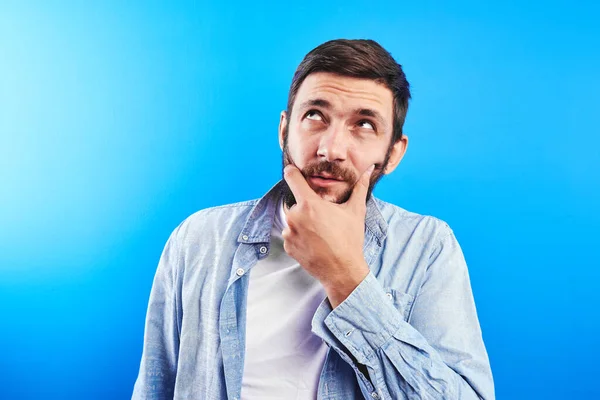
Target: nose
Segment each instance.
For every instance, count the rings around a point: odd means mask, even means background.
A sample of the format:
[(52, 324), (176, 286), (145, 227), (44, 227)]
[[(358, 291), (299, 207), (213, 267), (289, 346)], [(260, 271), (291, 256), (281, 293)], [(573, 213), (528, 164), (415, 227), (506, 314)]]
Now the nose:
[(347, 159), (348, 145), (347, 141), (348, 139), (346, 133), (342, 127), (336, 127), (331, 125), (327, 131), (323, 135), (319, 143), (319, 147), (317, 153), (318, 157), (324, 157), (328, 162), (339, 161), (343, 161)]

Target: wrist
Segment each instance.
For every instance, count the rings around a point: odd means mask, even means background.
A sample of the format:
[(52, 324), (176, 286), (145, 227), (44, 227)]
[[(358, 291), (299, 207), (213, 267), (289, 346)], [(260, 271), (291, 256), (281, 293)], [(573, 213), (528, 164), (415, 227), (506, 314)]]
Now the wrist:
[(362, 262), (356, 264), (345, 273), (337, 277), (336, 281), (330, 281), (323, 285), (333, 309), (344, 301), (368, 275), (370, 271), (369, 266), (363, 259)]

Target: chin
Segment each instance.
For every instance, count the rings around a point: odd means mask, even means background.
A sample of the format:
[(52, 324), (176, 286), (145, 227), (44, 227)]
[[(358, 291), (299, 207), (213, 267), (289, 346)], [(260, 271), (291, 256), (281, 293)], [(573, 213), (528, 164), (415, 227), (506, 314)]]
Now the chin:
[(334, 203), (338, 203), (339, 197), (340, 196), (336, 196), (329, 194), (320, 194), (320, 197), (324, 200)]
[(319, 193), (319, 196), (324, 200), (328, 201), (332, 203), (341, 204), (348, 200), (347, 199), (348, 196), (344, 193)]
[(340, 204), (345, 203), (349, 198), (352, 192), (352, 187), (339, 188), (315, 187), (313, 185), (309, 185), (322, 199), (333, 203)]

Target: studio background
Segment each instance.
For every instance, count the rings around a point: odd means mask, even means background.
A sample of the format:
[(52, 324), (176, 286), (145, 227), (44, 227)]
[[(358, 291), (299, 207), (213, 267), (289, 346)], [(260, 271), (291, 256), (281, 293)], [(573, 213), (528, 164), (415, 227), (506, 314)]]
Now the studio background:
[(400, 2), (276, 3), (158, 2), (2, 1), (0, 5), (0, 393), (2, 399), (130, 399), (141, 356), (145, 313), (157, 262), (168, 235), (187, 215), (206, 207), (261, 197), (281, 176), (281, 154), (276, 137), (280, 111), (284, 109), (293, 72), (305, 54), (320, 43), (335, 38), (371, 38), (380, 42), (403, 65), (414, 94), (404, 129), (410, 139), (407, 155), (395, 172), (382, 180), (374, 195), (409, 210), (442, 218), (453, 228), (465, 254), (499, 399), (588, 399), (600, 397), (597, 382), (600, 332), (598, 238), (600, 194), (600, 59), (599, 7), (597, 2), (500, 2), (486, 6), (478, 2)]

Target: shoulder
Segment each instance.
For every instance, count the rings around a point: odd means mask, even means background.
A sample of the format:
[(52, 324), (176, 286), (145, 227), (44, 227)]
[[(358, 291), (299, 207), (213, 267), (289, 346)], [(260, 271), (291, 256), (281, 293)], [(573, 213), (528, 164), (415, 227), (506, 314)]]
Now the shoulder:
[[(392, 275), (400, 270), (410, 271), (411, 276), (420, 277), (419, 283), (430, 274), (435, 272), (437, 276), (449, 276), (454, 273), (461, 274), (466, 270), (466, 266), (463, 254), (453, 231), (447, 222), (437, 217), (412, 212), (390, 203), (377, 200), (377, 204), (384, 219), (387, 223), (387, 234), (382, 247), (385, 260), (389, 260), (389, 265), (396, 265), (402, 261), (404, 269), (393, 269)], [(430, 268), (433, 264), (437, 265), (434, 271)], [(410, 281), (410, 276), (404, 278)]]
[(420, 242), (438, 243), (446, 237), (453, 233), (451, 228), (448, 223), (441, 219), (434, 216), (416, 213), (377, 198), (374, 198), (380, 212), (388, 227), (388, 236), (408, 236)]
[(216, 206), (202, 209), (192, 214), (181, 223), (191, 227), (192, 227), (200, 223), (203, 223), (208, 221), (217, 220), (224, 218), (230, 219), (247, 213), (256, 205), (259, 199), (255, 199), (246, 201)]
[(238, 234), (250, 212), (260, 199), (254, 199), (245, 201), (206, 208), (195, 212), (183, 220), (172, 234), (174, 240), (185, 245), (191, 240), (195, 242), (199, 237), (213, 237), (220, 233), (236, 230)]

